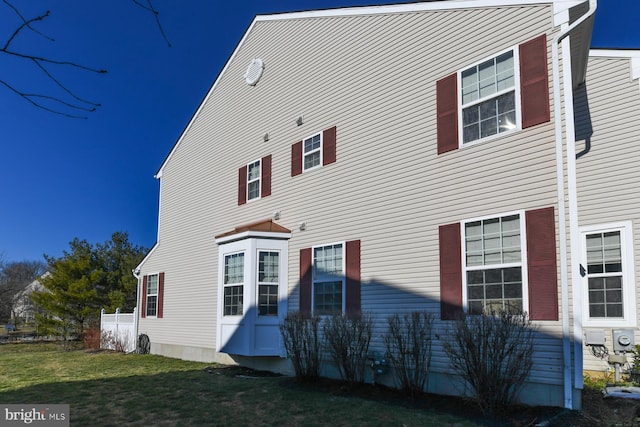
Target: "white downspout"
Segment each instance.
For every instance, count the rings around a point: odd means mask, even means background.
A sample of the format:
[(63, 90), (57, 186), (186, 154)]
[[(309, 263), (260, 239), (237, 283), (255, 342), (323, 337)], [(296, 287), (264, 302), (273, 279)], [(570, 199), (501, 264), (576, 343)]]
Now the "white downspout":
[[(570, 43), (567, 37), (572, 30), (594, 14), (597, 6), (597, 0), (589, 0), (589, 10), (572, 24), (563, 26), (560, 33), (554, 38), (552, 45), (553, 90), (554, 94), (554, 111), (558, 205), (560, 253), (561, 296), (562, 314), (564, 392), (564, 403), (566, 409), (573, 409), (572, 363), (571, 356), (571, 341), (569, 307), (568, 268), (566, 228), (566, 214), (564, 190), (563, 138), (562, 131), (562, 96), (564, 96), (566, 109), (567, 161), (567, 170), (569, 209), (569, 227), (571, 246), (572, 278), (579, 277), (579, 238), (576, 184), (575, 138), (573, 120), (573, 87), (571, 77), (571, 57), (565, 53), (570, 52)], [(573, 335), (575, 364), (575, 388), (582, 388), (582, 312), (581, 295), (576, 296), (576, 283), (572, 279), (574, 307), (574, 331)], [(560, 91), (560, 81), (559, 46), (561, 42), (564, 55), (563, 67), (564, 87), (564, 95)]]

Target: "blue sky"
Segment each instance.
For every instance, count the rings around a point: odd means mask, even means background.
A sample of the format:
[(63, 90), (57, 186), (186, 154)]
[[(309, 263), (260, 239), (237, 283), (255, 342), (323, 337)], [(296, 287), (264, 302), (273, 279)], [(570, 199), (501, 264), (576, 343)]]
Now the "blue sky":
[[(134, 244), (150, 247), (156, 242), (159, 182), (153, 177), (256, 14), (390, 3), (371, 0), (240, 0), (232, 2), (200, 0), (153, 0), (172, 48), (166, 46), (152, 15), (127, 0), (93, 1), (12, 0), (27, 19), (51, 10), (50, 16), (33, 26), (56, 42), (31, 32), (21, 33), (11, 46), (26, 52), (106, 70), (107, 74), (97, 74), (63, 66), (48, 66), (49, 72), (80, 97), (102, 105), (86, 119), (72, 119), (36, 108), (0, 84), (0, 253), (9, 261), (42, 259), (43, 254), (59, 257), (75, 236), (93, 243), (108, 241), (113, 231), (126, 231)], [(640, 13), (635, 0), (601, 0), (596, 17), (592, 47), (640, 48), (640, 34), (636, 28)], [(0, 79), (23, 91), (66, 96), (31, 63), (0, 52)], [(0, 2), (0, 45), (4, 44), (18, 24), (14, 12)]]

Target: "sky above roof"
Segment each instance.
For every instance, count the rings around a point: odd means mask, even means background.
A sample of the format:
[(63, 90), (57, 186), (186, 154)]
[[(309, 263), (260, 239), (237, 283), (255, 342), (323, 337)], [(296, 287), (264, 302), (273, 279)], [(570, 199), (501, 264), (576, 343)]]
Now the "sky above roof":
[[(50, 16), (31, 25), (40, 32), (23, 30), (10, 43), (13, 50), (109, 71), (101, 74), (67, 65), (44, 64), (46, 70), (60, 85), (46, 75), (34, 62), (0, 52), (0, 250), (6, 261), (41, 260), (44, 254), (59, 257), (75, 237), (94, 243), (107, 241), (114, 231), (126, 231), (134, 244), (150, 247), (156, 242), (159, 186), (154, 176), (247, 29), (255, 15), (354, 6), (388, 4), (371, 0), (238, 0), (231, 2), (200, 0), (153, 0), (171, 48), (167, 45), (152, 14), (128, 0), (90, 1), (12, 0), (25, 19), (35, 18), (50, 10)], [(601, 0), (597, 10), (592, 46), (600, 48), (640, 48), (640, 32), (636, 29), (640, 18), (640, 8), (635, 0)], [(62, 98), (87, 107), (99, 102), (95, 113), (71, 109), (42, 98), (30, 98), (50, 108), (87, 118), (72, 118), (35, 107), (6, 85), (19, 91)], [(14, 11), (3, 1), (0, 5), (0, 44), (5, 45), (21, 22)], [(70, 98), (63, 88), (70, 90), (81, 99)]]

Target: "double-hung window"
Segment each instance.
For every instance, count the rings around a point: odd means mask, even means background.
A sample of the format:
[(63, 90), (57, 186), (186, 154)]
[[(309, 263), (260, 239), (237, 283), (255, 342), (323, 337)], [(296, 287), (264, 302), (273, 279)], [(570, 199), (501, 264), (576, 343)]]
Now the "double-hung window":
[(326, 315), (341, 314), (344, 310), (343, 298), (344, 294), (345, 278), (344, 252), (342, 243), (316, 247), (313, 248), (313, 310), (315, 314), (322, 315)]
[(515, 56), (513, 49), (462, 71), (460, 76), (461, 94), (461, 106), (463, 143), (468, 143), (513, 130), (518, 128), (516, 91), (517, 83), (516, 78), (517, 74)]
[(631, 234), (631, 222), (612, 224), (599, 227), (586, 227), (582, 229), (583, 247), (583, 263), (580, 270), (584, 275), (586, 291), (585, 326), (634, 326), (636, 322), (635, 303), (635, 288), (632, 270), (633, 260)]
[(146, 316), (150, 317), (157, 316), (158, 300), (158, 274), (153, 274), (148, 276), (147, 280), (146, 301)]
[(243, 314), (244, 273), (244, 253), (237, 253), (224, 256), (224, 276), (223, 281), (224, 295), (223, 312), (224, 316), (234, 316)]
[(247, 200), (257, 199), (261, 197), (261, 159), (247, 165)]
[(321, 165), (323, 160), (321, 159), (322, 153), (322, 135), (323, 134), (319, 133), (303, 140), (303, 166), (305, 171)]
[(491, 313), (505, 311), (512, 313), (521, 313), (525, 307), (523, 299), (525, 293), (523, 289), (523, 226), (520, 213), (503, 216), (469, 221), (464, 224), (464, 269), (466, 284), (466, 292), (467, 310), (469, 314)]
[(258, 251), (258, 315), (263, 316), (278, 316), (279, 285), (280, 255), (278, 251)]

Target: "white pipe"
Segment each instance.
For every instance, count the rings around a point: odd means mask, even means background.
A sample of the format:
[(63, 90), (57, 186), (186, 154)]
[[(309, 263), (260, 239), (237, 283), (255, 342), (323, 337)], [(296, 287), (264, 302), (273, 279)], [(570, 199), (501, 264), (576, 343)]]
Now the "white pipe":
[[(570, 322), (569, 309), (568, 269), (566, 226), (566, 209), (565, 204), (562, 124), (562, 96), (560, 90), (560, 83), (559, 44), (566, 39), (563, 44), (564, 64), (564, 93), (566, 113), (567, 135), (567, 171), (569, 202), (569, 226), (572, 254), (572, 270), (579, 273), (577, 268), (579, 252), (579, 235), (574, 235), (578, 231), (576, 194), (572, 194), (576, 187), (575, 160), (575, 136), (568, 131), (573, 132), (573, 106), (569, 39), (566, 38), (571, 31), (595, 13), (597, 5), (597, 0), (589, 0), (589, 10), (572, 24), (563, 26), (560, 33), (554, 38), (552, 45), (552, 62), (554, 102), (554, 117), (556, 148), (556, 161), (559, 227), (562, 318), (563, 350), (564, 394), (565, 409), (573, 409), (573, 396)], [(581, 338), (582, 333), (581, 316), (581, 302), (576, 300), (576, 283), (572, 279), (574, 306), (574, 340), (575, 360), (576, 388), (582, 388), (582, 355)], [(574, 273), (571, 278), (579, 277)], [(577, 295), (579, 301), (582, 295)]]

